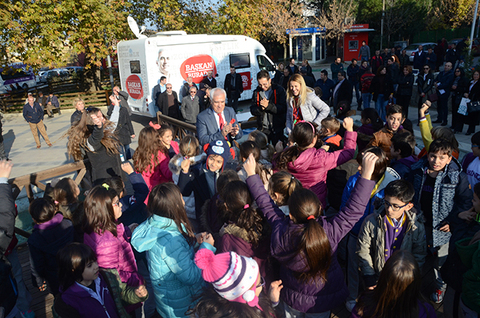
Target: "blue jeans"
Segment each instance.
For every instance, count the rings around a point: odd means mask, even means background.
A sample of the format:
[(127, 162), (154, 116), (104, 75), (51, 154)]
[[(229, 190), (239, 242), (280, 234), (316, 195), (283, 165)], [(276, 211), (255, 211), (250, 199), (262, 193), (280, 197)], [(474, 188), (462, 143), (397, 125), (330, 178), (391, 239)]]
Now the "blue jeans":
[(377, 97), (377, 100), (375, 106), (377, 112), (384, 123), (386, 120), (386, 105), (388, 104), (388, 100), (385, 101), (384, 99), (384, 95), (383, 94), (379, 94)]
[(372, 98), (372, 94), (370, 93), (362, 93), (362, 103), (364, 108), (369, 108), (372, 106), (370, 105)]

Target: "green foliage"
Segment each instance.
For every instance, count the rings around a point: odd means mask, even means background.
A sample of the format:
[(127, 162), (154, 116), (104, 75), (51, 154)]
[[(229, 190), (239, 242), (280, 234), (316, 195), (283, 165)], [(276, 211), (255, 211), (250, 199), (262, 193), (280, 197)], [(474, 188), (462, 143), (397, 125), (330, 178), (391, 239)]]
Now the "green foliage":
[(53, 66), (64, 65), (71, 55), (72, 51), (77, 54), (84, 53), (86, 61), (90, 64), (100, 65), (100, 59), (114, 53), (112, 44), (114, 40), (124, 38), (128, 31), (128, 26), (126, 22), (128, 3), (122, 0), (114, 0), (103, 2), (92, 0), (69, 0), (65, 1), (43, 0), (30, 1), (24, 0), (6, 2), (6, 9), (8, 13), (7, 23), (1, 22), (8, 30), (3, 32), (2, 37), (6, 40), (4, 44), (7, 52), (13, 56), (19, 54), (23, 62), (36, 67), (48, 65)]

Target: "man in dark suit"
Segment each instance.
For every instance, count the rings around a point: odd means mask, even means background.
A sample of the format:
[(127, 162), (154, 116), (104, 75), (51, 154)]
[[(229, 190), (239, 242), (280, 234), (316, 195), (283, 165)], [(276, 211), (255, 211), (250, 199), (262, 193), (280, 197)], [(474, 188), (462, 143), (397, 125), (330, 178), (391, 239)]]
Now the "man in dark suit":
[(347, 102), (348, 106), (351, 105), (352, 100), (353, 96), (353, 87), (350, 82), (346, 79), (346, 72), (344, 71), (340, 71), (337, 76), (338, 80), (338, 83), (334, 89), (333, 94), (333, 103), (334, 111), (336, 112), (338, 108), (339, 103), (343, 101)]
[(220, 88), (211, 89), (211, 107), (198, 114), (196, 124), (197, 130), (197, 134), (199, 141), (202, 146), (217, 140), (226, 139), (231, 142), (236, 139), (240, 139), (243, 135), (242, 130), (238, 124), (235, 111), (230, 107), (225, 107), (226, 91)]
[(215, 77), (213, 75), (213, 71), (208, 71), (207, 73), (207, 77), (202, 80), (201, 83), (208, 85), (211, 88), (215, 88), (217, 87), (217, 83)]
[(177, 92), (173, 91), (173, 87), (171, 83), (167, 83), (165, 92), (161, 93), (157, 99), (157, 106), (160, 111), (165, 115), (178, 119), (180, 119), (179, 112), (178, 99)]
[(230, 66), (230, 73), (226, 75), (224, 84), (224, 88), (226, 92), (228, 100), (228, 106), (233, 108), (237, 112), (238, 103), (238, 99), (243, 91), (243, 84), (242, 80), (241, 75), (236, 73), (236, 70), (234, 66)]
[(415, 54), (413, 64), (413, 68), (421, 70), (426, 63), (426, 54), (423, 50), (423, 46), (419, 44), (417, 52)]

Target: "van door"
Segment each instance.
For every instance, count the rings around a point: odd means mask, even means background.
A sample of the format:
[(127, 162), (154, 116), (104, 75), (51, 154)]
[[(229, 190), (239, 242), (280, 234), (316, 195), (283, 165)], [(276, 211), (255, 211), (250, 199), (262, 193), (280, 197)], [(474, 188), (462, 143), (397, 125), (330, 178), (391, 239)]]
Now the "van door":
[(230, 54), (229, 57), (230, 66), (234, 66), (237, 70), (236, 72), (241, 75), (243, 84), (243, 92), (240, 97), (239, 101), (245, 100), (251, 98), (252, 82), (252, 75), (257, 75), (252, 73), (253, 70), (250, 58), (250, 53), (246, 53), (240, 53)]
[(275, 74), (275, 67), (272, 61), (267, 57), (263, 55), (257, 55), (257, 60), (259, 67), (260, 70), (265, 70), (269, 72), (270, 73), (270, 77), (273, 78)]

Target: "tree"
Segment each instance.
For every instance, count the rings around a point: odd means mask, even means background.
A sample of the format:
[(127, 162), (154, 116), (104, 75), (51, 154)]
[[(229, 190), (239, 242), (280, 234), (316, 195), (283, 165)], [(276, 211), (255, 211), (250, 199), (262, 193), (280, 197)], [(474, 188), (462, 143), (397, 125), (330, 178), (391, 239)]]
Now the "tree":
[(302, 15), (304, 6), (297, 1), (287, 0), (263, 0), (259, 9), (262, 15), (262, 20), (264, 21), (263, 34), (266, 37), (278, 42), (284, 46), (284, 59), (287, 59), (287, 43), (288, 37), (286, 34), (286, 30), (302, 27), (305, 22)]
[(126, 22), (128, 3), (122, 0), (108, 0), (104, 2), (95, 0), (67, 0), (63, 1), (47, 0), (30, 1), (26, 0), (12, 0), (5, 5), (9, 15), (7, 24), (8, 32), (4, 32), (5, 44), (9, 51), (19, 55), (23, 62), (34, 67), (46, 66), (58, 66), (65, 65), (70, 56), (72, 51), (77, 54), (85, 54), (86, 68), (96, 70), (101, 64), (101, 59), (114, 52), (112, 42), (116, 39), (121, 39), (130, 33)]
[[(351, 27), (354, 22), (354, 17), (356, 16), (357, 4), (354, 0), (333, 0), (328, 4), (328, 8), (324, 8), (320, 13), (316, 20), (319, 25), (326, 28), (326, 35), (327, 39), (336, 39), (336, 44), (343, 35), (345, 31)], [(339, 49), (337, 45), (337, 57)]]
[(474, 12), (475, 0), (437, 0), (434, 4), (429, 13), (428, 26), (429, 29), (451, 28), (452, 29), (472, 24), (471, 23)]

